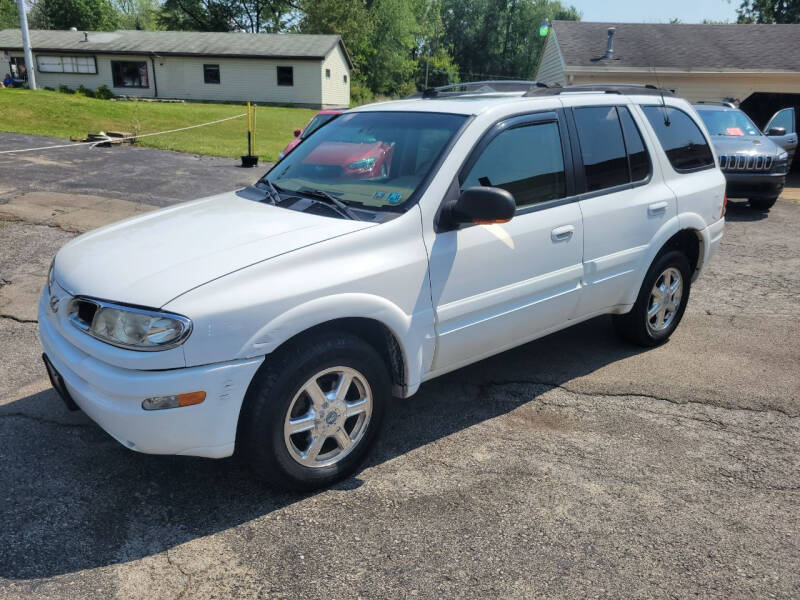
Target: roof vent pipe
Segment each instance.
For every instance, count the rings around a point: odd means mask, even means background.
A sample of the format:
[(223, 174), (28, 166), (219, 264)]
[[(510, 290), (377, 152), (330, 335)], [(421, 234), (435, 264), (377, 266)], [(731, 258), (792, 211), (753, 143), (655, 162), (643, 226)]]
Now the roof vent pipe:
[(83, 32), (84, 36), (84, 42), (88, 42), (88, 32), (85, 31)]
[(613, 48), (613, 39), (616, 29), (615, 27), (610, 27), (607, 31), (608, 35), (607, 40), (607, 47), (605, 53), (603, 57), (605, 59), (612, 59), (614, 51)]

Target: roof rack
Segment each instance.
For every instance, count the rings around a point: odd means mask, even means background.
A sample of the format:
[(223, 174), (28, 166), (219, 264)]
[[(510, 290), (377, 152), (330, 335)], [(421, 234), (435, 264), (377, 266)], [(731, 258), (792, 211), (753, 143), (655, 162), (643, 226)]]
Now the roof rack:
[(670, 90), (657, 87), (651, 84), (586, 84), (584, 85), (576, 85), (561, 87), (548, 86), (544, 85), (539, 88), (529, 90), (524, 96), (549, 95), (557, 95), (565, 93), (579, 93), (590, 92), (610, 94), (631, 95), (654, 95), (675, 96), (674, 92)]
[(694, 103), (694, 104), (711, 105), (722, 106), (730, 108), (737, 108), (733, 102), (727, 101), (714, 101), (702, 100)]
[(478, 94), (487, 94), (509, 92), (528, 92), (534, 88), (547, 88), (547, 84), (535, 81), (513, 80), (501, 80), (497, 81), (492, 80), (488, 81), (465, 82), (429, 88), (406, 97), (409, 99), (416, 98), (427, 99), (465, 95)]

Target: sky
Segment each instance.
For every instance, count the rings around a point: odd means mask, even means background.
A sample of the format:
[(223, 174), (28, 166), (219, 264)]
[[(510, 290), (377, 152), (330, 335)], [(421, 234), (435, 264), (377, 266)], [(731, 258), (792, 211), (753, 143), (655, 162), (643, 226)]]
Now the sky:
[(736, 9), (740, 4), (740, 0), (591, 0), (561, 0), (565, 6), (572, 5), (582, 13), (582, 21), (615, 22), (668, 22), (674, 17), (685, 23), (699, 23), (706, 19), (717, 21), (736, 21)]

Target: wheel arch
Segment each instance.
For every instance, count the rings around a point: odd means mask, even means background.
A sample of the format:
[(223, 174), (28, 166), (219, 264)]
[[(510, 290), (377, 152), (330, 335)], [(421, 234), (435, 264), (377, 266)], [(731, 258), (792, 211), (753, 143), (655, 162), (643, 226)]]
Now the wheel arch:
[(239, 353), (243, 356), (266, 355), (267, 362), (270, 355), (288, 344), (325, 330), (340, 330), (359, 336), (372, 346), (385, 359), (392, 378), (394, 396), (405, 397), (416, 389), (425, 362), (423, 357), (432, 353), (434, 340), (426, 332), (433, 331), (433, 314), (429, 317), (430, 323), (423, 323), (424, 317), (407, 315), (396, 305), (385, 299), (366, 294), (342, 294), (335, 296), (316, 299), (292, 308), (268, 322), (249, 340)]

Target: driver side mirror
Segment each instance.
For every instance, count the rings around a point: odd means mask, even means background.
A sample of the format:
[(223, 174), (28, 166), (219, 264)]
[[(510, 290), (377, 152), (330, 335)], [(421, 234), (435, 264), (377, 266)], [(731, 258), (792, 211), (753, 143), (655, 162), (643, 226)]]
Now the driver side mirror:
[(786, 131), (784, 127), (772, 127), (767, 131), (767, 136), (782, 136), (786, 134)]
[(298, 137), (301, 135), (302, 131), (301, 129), (297, 129), (295, 130), (294, 131), (294, 137)]
[(516, 204), (512, 194), (502, 188), (477, 186), (468, 188), (461, 193), (456, 201), (452, 202), (446, 210), (446, 220), (454, 227), (462, 223), (483, 224), (505, 223), (512, 219), (516, 211)]

